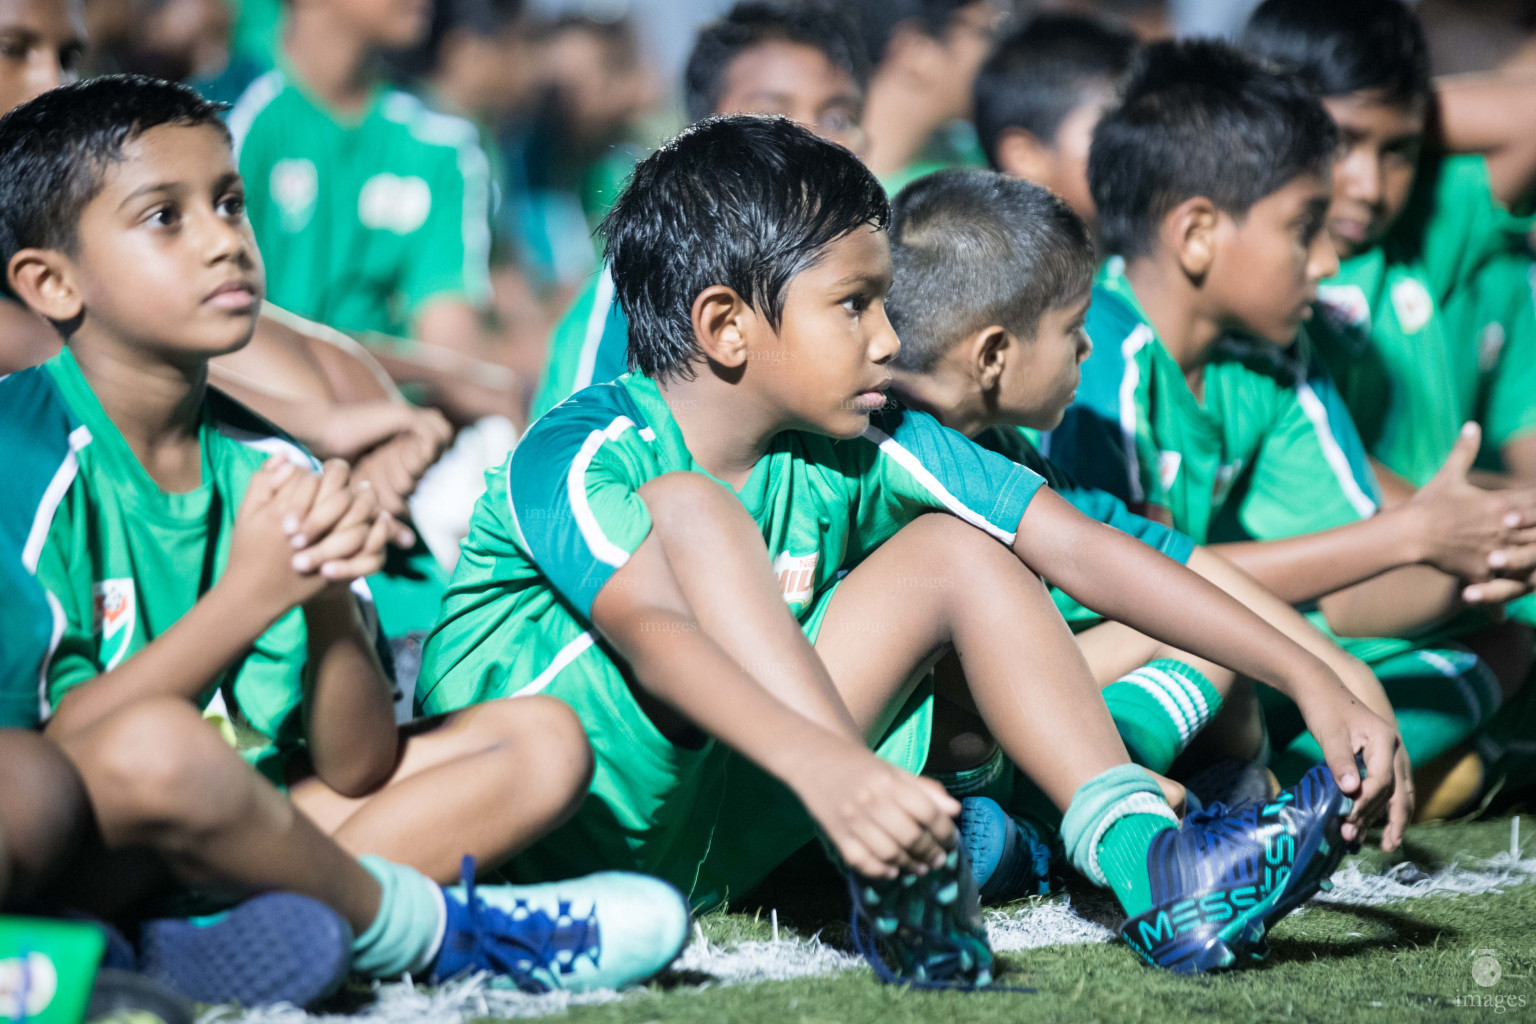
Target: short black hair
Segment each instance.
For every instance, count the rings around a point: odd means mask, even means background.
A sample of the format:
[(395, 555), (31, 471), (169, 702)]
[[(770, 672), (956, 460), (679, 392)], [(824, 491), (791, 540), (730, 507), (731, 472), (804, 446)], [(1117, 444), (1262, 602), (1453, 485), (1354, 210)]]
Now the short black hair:
[(1113, 22), (1086, 14), (1048, 13), (1037, 16), (1001, 43), (979, 73), (974, 89), (974, 118), (980, 142), (991, 165), (998, 167), (997, 146), (1001, 133), (1010, 128), (1022, 128), (1047, 145), (1053, 144), (1064, 119), (1084, 101), (1090, 89), (1112, 88), (1130, 68), (1139, 42), (1133, 32)]
[(1407, 105), (1428, 96), (1432, 90), (1429, 51), (1420, 19), (1410, 6), (1397, 0), (1269, 0), (1256, 8), (1241, 38), (1242, 45), (1252, 53), (1297, 70), (1323, 97), (1335, 97), (1361, 91), (1381, 91), (1389, 102)]
[(1337, 130), (1323, 106), (1301, 79), (1257, 60), (1222, 42), (1198, 39), (1145, 45), (1115, 107), (1097, 124), (1089, 157), (1089, 188), (1098, 213), (1100, 236), (1106, 252), (1132, 258), (1148, 254), (1162, 218), (1192, 196), (1206, 196), (1223, 212), (1242, 218), (1254, 204), (1305, 173), (1328, 176), (1337, 146)]
[(828, 245), (866, 224), (883, 230), (889, 223), (889, 205), (880, 183), (853, 154), (783, 117), (733, 115), (708, 118), (683, 131), (637, 167), (600, 227), (618, 299), (629, 323), (629, 366), (656, 380), (693, 379), (699, 353), (690, 316), (694, 299), (709, 286), (727, 285), (778, 329), (790, 280), (817, 264)]
[(992, 171), (949, 168), (910, 183), (893, 201), (891, 236), (894, 279), (885, 309), (902, 343), (895, 363), (909, 372), (929, 372), (955, 344), (977, 331), (996, 324), (1024, 339), (1034, 338), (1042, 315), (1089, 294), (1096, 265), (1095, 249), (1088, 227), (1067, 204), (1043, 187)]
[(207, 101), (187, 86), (141, 76), (113, 75), (71, 84), (46, 92), (0, 117), (0, 266), (6, 266), (18, 251), (31, 247), (75, 251), (78, 225), (83, 208), (100, 192), (108, 168), (121, 160), (125, 146), (152, 128), (166, 125), (215, 127), (228, 142), (230, 135), (220, 115), (228, 106)]
[(807, 3), (793, 4), (747, 0), (736, 4), (725, 16), (701, 28), (686, 67), (684, 81), (686, 107), (691, 122), (717, 112), (728, 67), (741, 53), (770, 42), (786, 42), (815, 48), (835, 67), (849, 75), (862, 94), (867, 88), (871, 66), (862, 44), (850, 22), (838, 12)]
[(910, 23), (932, 38), (942, 39), (958, 11), (984, 0), (843, 0), (843, 4), (856, 24), (870, 58), (876, 65), (885, 59), (888, 44), (897, 27), (905, 23)]

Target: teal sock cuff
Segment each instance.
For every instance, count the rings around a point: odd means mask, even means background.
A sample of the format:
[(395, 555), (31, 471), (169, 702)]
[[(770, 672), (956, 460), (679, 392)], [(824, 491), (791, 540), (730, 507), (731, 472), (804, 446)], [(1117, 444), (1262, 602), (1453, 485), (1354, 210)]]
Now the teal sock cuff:
[(1151, 662), (1130, 675), (1138, 674), (1158, 684), (1177, 709), (1187, 730), (1183, 735), (1181, 748), (1212, 720), (1223, 705), (1221, 696), (1200, 671), (1181, 660), (1162, 658)]
[(1013, 769), (1000, 748), (996, 748), (988, 759), (975, 767), (952, 772), (935, 772), (931, 777), (940, 782), (950, 794), (958, 799), (976, 796), (990, 797), (1006, 807), (1013, 790)]
[(406, 973), (421, 973), (435, 960), (446, 925), (446, 909), (441, 888), (415, 869), (374, 856), (362, 856), (358, 861), (378, 882), (381, 888), (379, 909), (374, 920), (353, 942), (353, 970), (368, 977), (387, 978)]
[(1156, 659), (1103, 688), (1103, 697), (1119, 732), (1134, 761), (1157, 772), (1166, 772), (1197, 733), (1207, 725), (1221, 708), (1221, 696), (1198, 670), (1178, 659)]
[(1061, 836), (1068, 857), (1080, 873), (1103, 887), (1109, 883), (1099, 864), (1098, 845), (1109, 827), (1121, 818), (1135, 814), (1150, 814), (1165, 817), (1176, 824), (1177, 819), (1151, 774), (1140, 766), (1127, 763), (1108, 770), (1084, 784), (1076, 791), (1062, 821)]

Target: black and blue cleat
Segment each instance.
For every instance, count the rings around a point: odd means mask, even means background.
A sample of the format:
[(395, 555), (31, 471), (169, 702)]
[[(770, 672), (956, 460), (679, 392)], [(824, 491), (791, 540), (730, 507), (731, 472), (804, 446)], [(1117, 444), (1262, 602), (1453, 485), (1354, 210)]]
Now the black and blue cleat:
[(1328, 767), (1319, 764), (1291, 788), (1271, 800), (1250, 802), (1232, 809), (1218, 803), (1187, 815), (1181, 828), (1165, 830), (1153, 839), (1148, 855), (1153, 907), (1121, 924), (1121, 936), (1147, 963), (1181, 973), (1200, 973), (1233, 967), (1267, 955), (1266, 935), (1270, 927), (1328, 884), (1328, 879), (1349, 849), (1339, 829), (1354, 803), (1338, 787)]

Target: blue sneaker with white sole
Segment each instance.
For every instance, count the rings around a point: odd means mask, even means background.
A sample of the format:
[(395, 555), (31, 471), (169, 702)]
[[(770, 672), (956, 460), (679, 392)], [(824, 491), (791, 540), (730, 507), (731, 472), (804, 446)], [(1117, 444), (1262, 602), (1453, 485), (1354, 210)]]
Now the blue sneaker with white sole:
[(1051, 848), (1031, 822), (1011, 815), (993, 799), (985, 797), (970, 797), (962, 800), (959, 827), (960, 844), (966, 848), (981, 901), (1002, 901), (1049, 893)]
[(572, 992), (622, 988), (651, 979), (674, 961), (688, 942), (691, 918), (686, 900), (673, 886), (652, 877), (628, 872), (603, 872), (565, 881), (535, 885), (476, 885), (473, 858), (464, 858), (461, 885), (444, 889), (448, 917), (445, 938), (429, 979), (437, 983), (473, 971), (488, 971), (523, 991), (539, 993), (557, 990)]
[(1122, 923), (1121, 936), (1148, 963), (1181, 973), (1202, 973), (1265, 957), (1267, 929), (1318, 891), (1330, 887), (1328, 879), (1351, 846), (1341, 839), (1340, 826), (1354, 804), (1339, 789), (1328, 767), (1319, 764), (1292, 788), (1267, 801), (1256, 801), (1231, 809), (1219, 803), (1186, 815), (1182, 827), (1158, 833), (1147, 852), (1153, 908)]
[(206, 917), (153, 919), (141, 925), (138, 970), (194, 1001), (206, 1003), (237, 1003), (246, 1007), (286, 1003), (307, 1008), (339, 988), (346, 978), (351, 960), (352, 932), (346, 921), (332, 909), (314, 899), (290, 893), (277, 892), (256, 896), (227, 911)]

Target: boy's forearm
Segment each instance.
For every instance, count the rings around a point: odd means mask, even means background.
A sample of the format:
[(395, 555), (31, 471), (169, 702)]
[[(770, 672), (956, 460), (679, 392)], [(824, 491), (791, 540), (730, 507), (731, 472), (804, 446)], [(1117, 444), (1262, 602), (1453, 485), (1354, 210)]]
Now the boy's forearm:
[(1312, 601), (1373, 578), (1398, 567), (1417, 563), (1423, 556), (1423, 547), (1412, 509), (1401, 507), (1379, 513), (1371, 518), (1329, 530), (1282, 539), (1211, 545), (1213, 550), (1248, 573), (1285, 602), (1296, 604)]
[(1240, 569), (1219, 555), (1204, 548), (1197, 548), (1189, 560), (1188, 567), (1241, 603), (1302, 648), (1322, 662), (1371, 710), (1389, 722), (1395, 721), (1393, 710), (1379, 682), (1369, 668), (1312, 625), (1307, 619)]
[(1528, 72), (1520, 74), (1478, 74), (1443, 77), (1435, 82), (1442, 144), (1451, 152), (1483, 154), (1487, 161), (1490, 181), (1495, 196), (1506, 205), (1513, 205), (1528, 196), (1536, 182), (1536, 76)]
[(307, 734), (311, 756), (319, 778), (342, 795), (364, 795), (386, 780), (394, 769), (398, 745), (392, 700), (382, 668), (364, 631), (351, 594), (344, 591), (324, 594), (304, 606), (308, 639)]
[(1083, 517), (1053, 493), (1042, 491), (1031, 503), (1018, 530), (1015, 551), (1031, 567), (1085, 606), (1162, 642), (1210, 660), (1289, 694), (1311, 681), (1327, 681), (1330, 674), (1321, 662), (1205, 579), (1128, 535)]
[(134, 701), (155, 697), (171, 697), (194, 701), (285, 611), (280, 607), (268, 607), (225, 577), (159, 637), (117, 667), (73, 689), (61, 699), (46, 729), (51, 736), (62, 736), (89, 726)]

